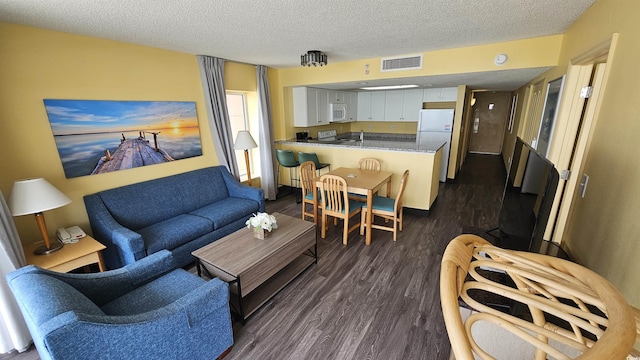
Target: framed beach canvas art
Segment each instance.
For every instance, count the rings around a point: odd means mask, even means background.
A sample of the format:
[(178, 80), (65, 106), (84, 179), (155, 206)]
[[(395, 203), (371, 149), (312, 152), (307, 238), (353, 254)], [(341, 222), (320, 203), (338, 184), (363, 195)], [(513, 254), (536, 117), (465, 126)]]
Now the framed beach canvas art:
[(44, 99), (44, 103), (64, 171), (67, 178), (98, 174), (173, 161), (202, 155), (202, 150), (195, 102), (161, 101), (125, 101)]

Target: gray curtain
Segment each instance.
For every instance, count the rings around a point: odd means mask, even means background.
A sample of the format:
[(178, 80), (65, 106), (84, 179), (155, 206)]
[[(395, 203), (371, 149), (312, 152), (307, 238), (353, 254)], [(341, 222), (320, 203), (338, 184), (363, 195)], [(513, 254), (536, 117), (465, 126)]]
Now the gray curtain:
[(6, 280), (6, 275), (10, 272), (25, 265), (26, 263), (21, 242), (11, 215), (2, 193), (0, 193), (0, 321), (0, 353), (5, 353), (16, 350), (21, 352), (27, 350), (31, 342), (31, 337), (20, 310), (13, 295), (8, 287)]
[(231, 129), (226, 101), (226, 92), (224, 82), (224, 59), (201, 55), (197, 56), (200, 70), (208, 117), (212, 137), (220, 164), (227, 167), (234, 177), (240, 180), (240, 176), (237, 163), (235, 156), (233, 144), (234, 138)]
[(274, 141), (271, 117), (271, 105), (269, 87), (267, 75), (267, 68), (262, 65), (256, 65), (257, 79), (257, 83), (259, 118), (259, 141), (261, 148), (260, 154), (261, 174), (261, 186), (264, 190), (265, 198), (275, 201), (277, 193), (277, 186), (275, 176), (275, 151), (273, 145)]

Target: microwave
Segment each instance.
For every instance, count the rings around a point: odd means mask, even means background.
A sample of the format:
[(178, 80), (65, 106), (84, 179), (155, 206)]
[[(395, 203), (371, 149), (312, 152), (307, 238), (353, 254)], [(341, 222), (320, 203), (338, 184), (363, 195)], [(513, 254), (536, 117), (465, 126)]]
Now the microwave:
[(329, 106), (329, 118), (330, 122), (335, 122), (346, 121), (347, 119), (347, 108), (346, 104), (340, 103), (330, 103)]

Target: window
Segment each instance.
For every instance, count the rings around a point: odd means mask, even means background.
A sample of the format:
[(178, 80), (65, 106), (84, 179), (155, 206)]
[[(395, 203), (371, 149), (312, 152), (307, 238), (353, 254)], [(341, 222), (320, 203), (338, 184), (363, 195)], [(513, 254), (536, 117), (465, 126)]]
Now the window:
[[(230, 123), (233, 136), (233, 141), (235, 141), (238, 131), (245, 130), (249, 130), (254, 140), (258, 144), (258, 139), (254, 133), (254, 129), (257, 130), (257, 124), (252, 128), (250, 120), (247, 110), (248, 106), (247, 101), (248, 94), (240, 92), (227, 92), (226, 97)], [(241, 180), (246, 182), (247, 178), (247, 172), (244, 154), (244, 150), (236, 150), (235, 153)], [(259, 176), (259, 168), (253, 163), (253, 150), (257, 151), (258, 149), (249, 149), (249, 162), (250, 162), (252, 178)]]

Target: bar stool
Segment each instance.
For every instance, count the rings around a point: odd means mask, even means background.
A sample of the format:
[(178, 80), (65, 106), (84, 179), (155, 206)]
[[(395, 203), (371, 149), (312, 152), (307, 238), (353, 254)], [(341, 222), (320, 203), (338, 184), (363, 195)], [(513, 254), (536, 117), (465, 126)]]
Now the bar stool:
[[(277, 159), (279, 163), (278, 174), (278, 182), (279, 180), (280, 166), (284, 167), (289, 169), (290, 181), (290, 189), (294, 189), (293, 183), (295, 180), (299, 184), (299, 179), (297, 176), (297, 170), (299, 163), (295, 158), (293, 152), (290, 150), (284, 150), (276, 149)], [(296, 202), (300, 203), (302, 198), (298, 199), (299, 195), (297, 190), (296, 191)], [(298, 185), (296, 185), (296, 190), (298, 187)], [(280, 183), (277, 184), (280, 185)]]
[(298, 152), (298, 159), (300, 163), (303, 163), (307, 161), (313, 161), (318, 172), (318, 176), (320, 176), (320, 170), (326, 167), (327, 167), (330, 172), (330, 168), (331, 164), (325, 163), (320, 163), (320, 162), (316, 153), (312, 153)]

